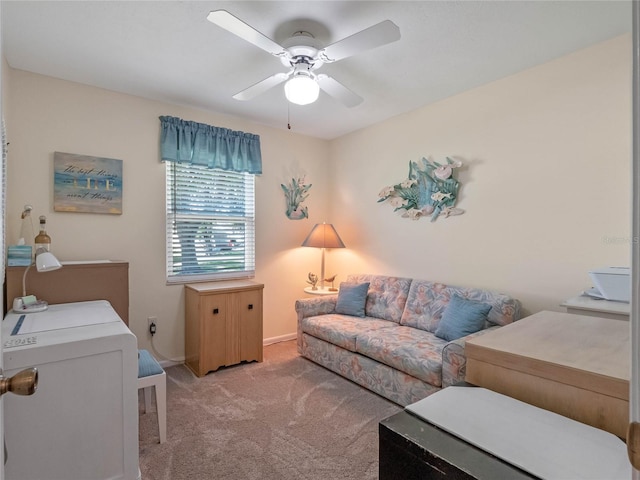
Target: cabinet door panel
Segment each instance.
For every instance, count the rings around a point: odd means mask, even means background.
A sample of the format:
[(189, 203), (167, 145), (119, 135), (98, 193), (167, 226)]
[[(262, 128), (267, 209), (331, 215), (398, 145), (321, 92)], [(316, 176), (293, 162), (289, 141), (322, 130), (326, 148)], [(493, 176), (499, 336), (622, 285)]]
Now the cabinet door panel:
[(200, 348), (201, 352), (201, 370), (203, 374), (216, 369), (226, 364), (225, 354), (227, 331), (227, 319), (230, 314), (227, 299), (228, 295), (224, 294), (217, 295), (206, 295), (201, 298), (202, 343)]
[(229, 296), (230, 311), (227, 320), (226, 353), (226, 365), (234, 365), (240, 363), (242, 360), (240, 353), (239, 324), (238, 318), (239, 299), (237, 293), (231, 293)]
[(262, 307), (262, 289), (238, 292), (238, 307), (237, 305), (241, 360), (247, 361), (263, 361), (263, 350), (262, 346), (263, 340)]

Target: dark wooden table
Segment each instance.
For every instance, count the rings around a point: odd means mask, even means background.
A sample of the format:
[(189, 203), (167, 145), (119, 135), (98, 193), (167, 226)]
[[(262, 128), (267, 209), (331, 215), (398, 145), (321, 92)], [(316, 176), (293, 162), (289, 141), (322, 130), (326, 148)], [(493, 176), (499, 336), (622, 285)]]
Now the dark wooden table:
[(510, 480), (537, 479), (537, 478), (481, 450), (406, 411), (403, 411), (381, 421), (379, 425), (379, 480), (413, 480), (438, 479), (457, 480), (461, 479), (492, 480)]

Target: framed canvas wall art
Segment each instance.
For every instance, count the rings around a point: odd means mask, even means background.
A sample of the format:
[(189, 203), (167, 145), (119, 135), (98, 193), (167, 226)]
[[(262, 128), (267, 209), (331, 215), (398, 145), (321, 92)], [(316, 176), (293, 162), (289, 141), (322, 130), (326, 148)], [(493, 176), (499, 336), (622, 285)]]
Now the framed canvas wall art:
[(95, 213), (102, 214), (122, 214), (122, 208), (123, 164), (122, 160), (58, 152), (54, 152), (54, 211), (63, 212)]

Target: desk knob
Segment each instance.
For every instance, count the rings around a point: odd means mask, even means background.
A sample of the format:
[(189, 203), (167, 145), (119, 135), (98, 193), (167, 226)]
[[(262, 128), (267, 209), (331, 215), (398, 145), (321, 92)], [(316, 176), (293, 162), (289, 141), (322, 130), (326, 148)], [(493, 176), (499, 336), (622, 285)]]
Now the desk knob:
[(31, 395), (37, 390), (38, 376), (38, 372), (36, 368), (22, 370), (22, 371), (9, 378), (7, 378), (0, 374), (0, 396), (8, 392), (18, 395)]

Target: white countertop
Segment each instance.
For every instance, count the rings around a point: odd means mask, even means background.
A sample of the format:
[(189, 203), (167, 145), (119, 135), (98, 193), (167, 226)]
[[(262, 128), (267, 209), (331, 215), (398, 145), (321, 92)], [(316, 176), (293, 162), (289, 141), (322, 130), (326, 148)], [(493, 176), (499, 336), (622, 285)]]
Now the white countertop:
[(622, 314), (630, 315), (630, 303), (612, 301), (594, 298), (587, 295), (579, 295), (569, 299), (562, 303), (561, 306), (581, 310), (586, 310), (598, 312), (619, 314), (624, 315)]
[[(35, 345), (41, 346), (75, 342), (98, 337), (106, 337), (116, 335), (133, 335), (107, 300), (96, 301), (78, 302), (63, 304), (50, 305), (46, 311), (34, 313), (7, 313), (2, 323), (2, 336), (5, 352), (19, 350)], [(21, 323), (20, 328), (16, 329), (17, 323)]]

